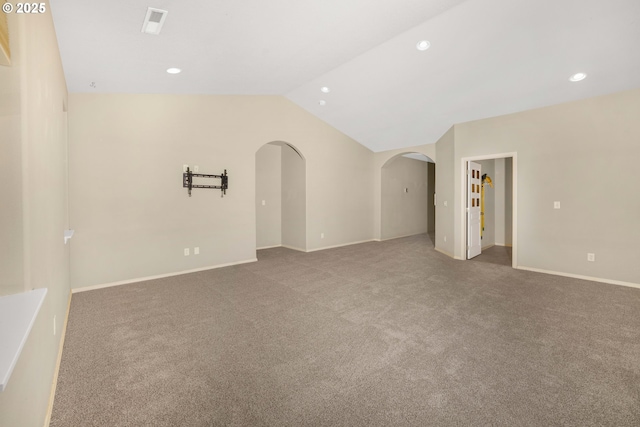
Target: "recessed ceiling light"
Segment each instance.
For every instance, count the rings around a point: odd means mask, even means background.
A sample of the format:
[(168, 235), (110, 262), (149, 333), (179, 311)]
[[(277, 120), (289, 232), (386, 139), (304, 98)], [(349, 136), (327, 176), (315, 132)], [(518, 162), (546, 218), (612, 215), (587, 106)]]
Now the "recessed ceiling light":
[(426, 40), (421, 40), (423, 41), (419, 41), (416, 45), (416, 48), (421, 51), (424, 51), (430, 48), (430, 42)]
[(587, 77), (587, 74), (585, 73), (580, 72), (571, 76), (569, 80), (573, 82), (577, 82), (583, 80)]
[(329, 93), (330, 91), (331, 90), (327, 87), (325, 86), (320, 89), (321, 91), (321, 92), (325, 93)]
[(165, 71), (170, 74), (177, 74), (181, 72), (181, 69), (177, 68), (170, 68)]
[(319, 100), (319, 104), (320, 106), (324, 106), (326, 105), (326, 101), (324, 100)]

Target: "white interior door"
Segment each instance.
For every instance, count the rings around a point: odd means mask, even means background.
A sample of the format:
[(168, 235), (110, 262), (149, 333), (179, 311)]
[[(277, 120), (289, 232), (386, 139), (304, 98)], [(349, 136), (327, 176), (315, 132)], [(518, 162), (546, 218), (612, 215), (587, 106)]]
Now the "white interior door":
[(467, 216), (467, 259), (473, 258), (481, 253), (481, 208), (480, 204), (481, 190), (481, 165), (473, 162), (468, 162), (467, 167), (467, 204), (466, 208)]

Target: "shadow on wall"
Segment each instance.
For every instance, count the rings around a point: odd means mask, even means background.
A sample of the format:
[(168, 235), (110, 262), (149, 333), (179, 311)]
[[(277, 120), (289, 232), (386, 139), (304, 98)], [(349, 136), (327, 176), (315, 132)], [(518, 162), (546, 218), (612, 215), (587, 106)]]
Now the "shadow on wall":
[(306, 164), (304, 156), (296, 147), (286, 142), (275, 141), (263, 145), (256, 153), (256, 248), (261, 249), (280, 246), (306, 251)]
[(380, 235), (383, 240), (430, 232), (435, 234), (435, 211), (434, 204), (435, 182), (435, 164), (432, 159), (420, 153), (402, 153), (393, 157), (382, 165), (381, 176), (381, 226)]

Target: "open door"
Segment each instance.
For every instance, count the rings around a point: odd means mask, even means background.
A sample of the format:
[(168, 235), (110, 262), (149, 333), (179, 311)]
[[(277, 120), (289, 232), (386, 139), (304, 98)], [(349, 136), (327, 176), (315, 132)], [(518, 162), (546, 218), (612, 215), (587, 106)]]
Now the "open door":
[(467, 260), (480, 255), (482, 247), (481, 238), (481, 208), (480, 204), (481, 184), (481, 165), (477, 163), (469, 161), (467, 164), (467, 205), (466, 209), (467, 215)]

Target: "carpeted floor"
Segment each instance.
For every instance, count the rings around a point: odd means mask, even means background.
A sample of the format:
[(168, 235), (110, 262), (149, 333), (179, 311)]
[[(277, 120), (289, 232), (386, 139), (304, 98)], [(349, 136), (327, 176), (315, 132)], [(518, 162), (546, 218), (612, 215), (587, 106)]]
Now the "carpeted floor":
[(502, 265), (510, 267), (512, 266), (512, 247), (497, 246), (493, 246), (482, 250), (481, 254), (471, 259), (471, 261), (476, 262), (483, 262)]
[(258, 252), (259, 262), (73, 295), (51, 426), (523, 426), (640, 426), (640, 290), (524, 271), (490, 263), (456, 261), (434, 251), (430, 238), (423, 235), (381, 242), (374, 242), (310, 253), (277, 248)]

